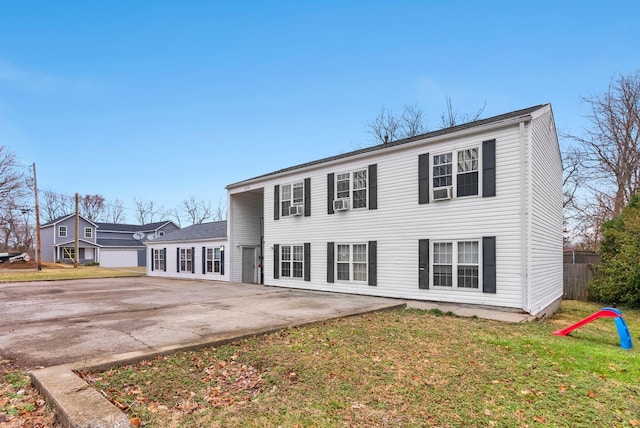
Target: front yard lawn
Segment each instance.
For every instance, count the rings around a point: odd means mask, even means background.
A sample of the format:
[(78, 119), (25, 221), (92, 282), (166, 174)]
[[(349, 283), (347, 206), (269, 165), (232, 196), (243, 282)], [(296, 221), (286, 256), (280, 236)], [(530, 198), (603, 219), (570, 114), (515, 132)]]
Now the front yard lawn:
[(128, 414), (133, 424), (158, 427), (229, 426), (282, 427), (388, 426), (495, 427), (559, 426), (584, 427), (604, 426), (615, 427), (640, 426), (640, 362), (639, 353), (640, 311), (622, 310), (635, 344), (632, 350), (621, 349), (613, 319), (600, 319), (566, 337), (553, 336), (551, 332), (570, 325), (601, 308), (593, 304), (565, 300), (560, 312), (551, 320), (518, 324), (449, 316), (438, 313), (403, 309), (329, 321), (235, 342), (224, 346), (166, 356), (98, 373), (84, 373), (85, 378)]

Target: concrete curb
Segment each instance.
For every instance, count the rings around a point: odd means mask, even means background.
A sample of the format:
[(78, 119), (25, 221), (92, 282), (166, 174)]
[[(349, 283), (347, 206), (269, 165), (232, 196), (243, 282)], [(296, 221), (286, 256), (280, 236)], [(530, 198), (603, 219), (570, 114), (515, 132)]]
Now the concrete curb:
[(136, 351), (35, 370), (29, 373), (32, 383), (56, 412), (59, 420), (65, 428), (118, 428), (131, 427), (129, 420), (125, 414), (109, 402), (105, 397), (76, 375), (75, 371), (100, 371), (116, 366), (131, 364), (147, 359), (178, 352), (195, 350), (207, 347), (221, 346), (235, 340), (240, 340), (250, 337), (268, 334), (288, 328), (293, 328), (331, 319), (342, 318), (380, 311), (406, 307), (405, 301), (392, 304), (385, 304), (361, 310), (335, 314), (329, 318), (321, 317), (297, 323), (286, 323), (272, 328), (239, 331), (233, 334), (221, 335), (188, 344), (157, 348), (151, 351)]

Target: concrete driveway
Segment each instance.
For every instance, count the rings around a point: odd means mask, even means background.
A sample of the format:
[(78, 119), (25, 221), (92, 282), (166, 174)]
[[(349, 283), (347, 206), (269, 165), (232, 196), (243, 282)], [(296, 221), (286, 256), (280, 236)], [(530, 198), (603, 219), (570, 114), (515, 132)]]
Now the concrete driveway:
[(48, 366), (71, 363), (135, 351), (149, 354), (169, 347), (194, 346), (214, 340), (237, 337), (332, 318), (367, 312), (402, 305), (402, 301), (373, 297), (288, 289), (249, 284), (168, 279), (152, 277), (102, 279), (0, 284), (0, 354), (30, 366)]

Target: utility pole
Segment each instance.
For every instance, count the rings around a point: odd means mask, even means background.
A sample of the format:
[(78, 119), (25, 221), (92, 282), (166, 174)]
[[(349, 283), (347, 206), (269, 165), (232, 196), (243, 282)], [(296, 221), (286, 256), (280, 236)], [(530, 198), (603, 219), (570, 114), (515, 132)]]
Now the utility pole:
[(40, 271), (42, 270), (41, 254), (41, 243), (40, 222), (40, 218), (38, 193), (36, 173), (36, 166), (35, 161), (32, 165), (33, 171), (35, 203), (36, 229), (36, 250), (37, 270)]
[(78, 193), (75, 193), (75, 234), (74, 257), (74, 268), (78, 268), (79, 246), (79, 197)]

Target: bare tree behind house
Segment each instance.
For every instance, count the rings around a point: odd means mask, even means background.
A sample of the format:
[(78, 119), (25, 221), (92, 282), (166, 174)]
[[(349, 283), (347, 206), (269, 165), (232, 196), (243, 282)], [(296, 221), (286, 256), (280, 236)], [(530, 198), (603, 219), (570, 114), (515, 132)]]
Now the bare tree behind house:
[(16, 164), (15, 155), (4, 146), (0, 144), (0, 206), (3, 201), (9, 200), (10, 195), (14, 200), (17, 195), (22, 193), (25, 189), (25, 173), (19, 169)]
[(190, 224), (201, 224), (207, 221), (212, 219), (213, 211), (211, 205), (211, 203), (203, 200), (197, 200), (192, 195), (188, 200), (184, 200), (182, 206), (182, 211), (185, 215)]
[(216, 221), (223, 221), (227, 219), (227, 212), (225, 203), (224, 203), (222, 198), (219, 198), (217, 206), (213, 215), (213, 220)]
[(105, 222), (117, 224), (122, 224), (126, 222), (125, 206), (123, 201), (119, 199), (115, 199), (115, 201), (109, 204), (105, 204), (105, 214), (104, 216)]
[(465, 123), (473, 122), (481, 118), (482, 115), (486, 106), (486, 100), (481, 108), (476, 111), (472, 113), (461, 113), (456, 109), (454, 109), (451, 98), (447, 96), (446, 101), (446, 110), (441, 116), (441, 124), (443, 128), (447, 128), (459, 125)]
[(372, 120), (366, 123), (368, 130), (367, 132), (371, 134), (378, 143), (385, 143), (402, 138), (402, 134), (400, 128), (401, 125), (399, 119), (395, 116), (391, 110), (383, 106), (379, 114)]
[(38, 191), (41, 198), (41, 214), (45, 222), (50, 222), (63, 216), (71, 214), (75, 211), (74, 205), (75, 205), (73, 198), (69, 196), (60, 194), (50, 190)]
[(159, 217), (165, 214), (164, 209), (153, 202), (153, 201), (140, 198), (134, 198), (134, 202), (135, 216), (137, 221), (141, 225), (154, 222), (159, 220)]
[(606, 221), (618, 215), (624, 206), (628, 204), (632, 195), (640, 191), (640, 70), (628, 75), (621, 75), (610, 81), (607, 91), (599, 95), (582, 98), (590, 110), (586, 117), (589, 121), (589, 127), (585, 129), (583, 135), (566, 134), (562, 136), (574, 141), (574, 148), (564, 154), (565, 174), (565, 216), (574, 223), (574, 234), (596, 249), (600, 238), (600, 226)]
[(80, 196), (79, 201), (79, 211), (81, 215), (85, 218), (90, 221), (97, 221), (103, 219), (106, 210), (105, 199), (103, 196), (96, 194), (94, 195), (86, 195)]

